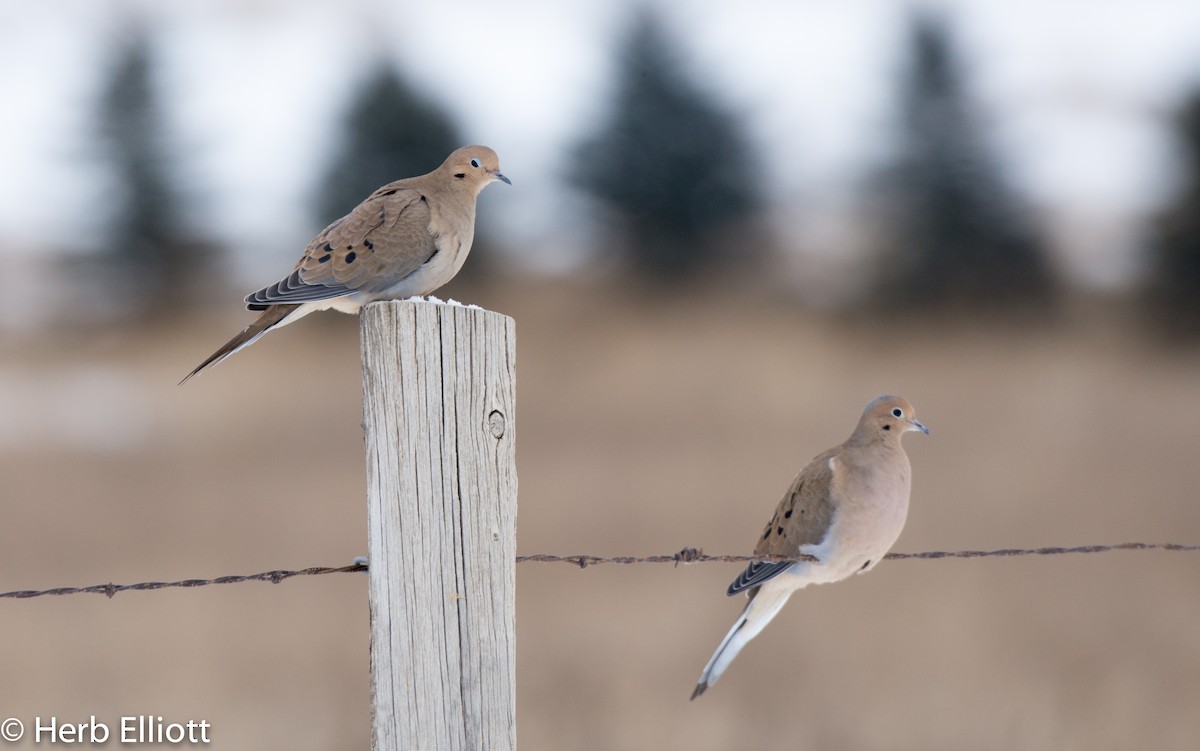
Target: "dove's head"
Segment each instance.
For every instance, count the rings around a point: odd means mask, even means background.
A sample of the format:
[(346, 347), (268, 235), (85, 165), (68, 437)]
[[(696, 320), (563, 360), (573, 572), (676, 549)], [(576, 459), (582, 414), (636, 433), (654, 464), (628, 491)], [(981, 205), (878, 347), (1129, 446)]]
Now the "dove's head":
[(501, 173), (497, 154), (491, 149), (485, 146), (476, 145), (463, 147), (451, 153), (440, 168), (450, 174), (453, 181), (460, 182), (477, 195), (484, 187), (494, 181), (499, 180), (511, 185), (511, 181)]
[(904, 398), (895, 396), (885, 395), (872, 400), (866, 407), (855, 432), (855, 436), (866, 441), (885, 439), (898, 441), (905, 432), (916, 431), (929, 435), (929, 430), (917, 420), (915, 408)]

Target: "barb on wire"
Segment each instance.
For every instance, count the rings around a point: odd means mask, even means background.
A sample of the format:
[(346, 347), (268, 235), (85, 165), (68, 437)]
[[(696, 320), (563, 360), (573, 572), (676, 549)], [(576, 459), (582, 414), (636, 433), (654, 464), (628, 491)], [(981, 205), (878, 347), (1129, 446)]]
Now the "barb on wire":
[[(356, 564), (340, 567), (315, 567), (298, 570), (276, 570), (246, 575), (225, 576), (212, 579), (192, 579), (170, 582), (144, 582), (133, 584), (105, 584), (82, 587), (64, 587), (42, 590), (19, 590), (0, 593), (0, 599), (19, 599), (89, 593), (106, 595), (109, 599), (119, 592), (134, 590), (155, 590), (171, 588), (192, 588), (212, 585), (261, 581), (277, 584), (292, 577), (364, 572), (368, 570), (367, 564)], [(631, 564), (664, 563), (679, 564), (721, 562), (744, 563), (755, 561), (796, 561), (815, 560), (812, 556), (744, 555), (707, 555), (697, 548), (685, 547), (675, 554), (666, 555), (605, 557), (592, 555), (568, 555), (534, 554), (516, 556), (516, 562), (567, 563), (582, 568), (600, 564)], [(895, 560), (996, 557), (1099, 553), (1120, 550), (1156, 550), (1180, 552), (1199, 552), (1200, 544), (1126, 542), (1117, 544), (1088, 545), (1071, 547), (1011, 548), (992, 550), (932, 551), (910, 553), (888, 553), (884, 558)]]

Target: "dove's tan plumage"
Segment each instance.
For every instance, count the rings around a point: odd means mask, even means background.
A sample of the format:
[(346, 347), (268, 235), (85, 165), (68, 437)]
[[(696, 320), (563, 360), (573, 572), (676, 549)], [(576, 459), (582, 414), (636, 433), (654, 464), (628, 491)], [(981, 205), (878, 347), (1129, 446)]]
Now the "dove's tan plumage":
[(872, 569), (897, 540), (906, 518), (910, 491), (910, 465), (900, 439), (907, 431), (929, 432), (915, 417), (913, 406), (900, 397), (880, 396), (867, 405), (853, 434), (842, 445), (816, 456), (793, 481), (755, 547), (755, 555), (813, 555), (817, 561), (787, 562), (754, 562), (728, 587), (729, 596), (745, 591), (751, 599), (706, 666), (691, 697), (695, 699), (719, 678), (744, 645), (754, 638), (778, 612), (793, 592), (810, 584), (832, 582)]
[(327, 227), (311, 241), (290, 276), (245, 297), (248, 309), (263, 311), (261, 316), (192, 371), (183, 381), (257, 340), (266, 330), (288, 324), (316, 310), (332, 309), (355, 314), (367, 302), (429, 294), (455, 277), (466, 259), (474, 236), (476, 197), (485, 186), (496, 180), (510, 182), (500, 171), (497, 154), (485, 146), (469, 146), (453, 151), (441, 166), (426, 175), (398, 180), (379, 188), (353, 210)]

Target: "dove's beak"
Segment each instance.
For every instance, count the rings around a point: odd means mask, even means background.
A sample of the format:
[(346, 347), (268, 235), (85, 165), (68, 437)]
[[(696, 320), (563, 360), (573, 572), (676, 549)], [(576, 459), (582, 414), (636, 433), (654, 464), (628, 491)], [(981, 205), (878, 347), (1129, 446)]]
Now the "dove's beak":
[(491, 174), (494, 179), (499, 180), (507, 184), (512, 185), (511, 180), (499, 171), (492, 171)]
[(909, 419), (908, 421), (911, 426), (909, 429), (911, 431), (919, 431), (926, 435), (930, 433), (929, 429), (920, 422), (915, 419)]

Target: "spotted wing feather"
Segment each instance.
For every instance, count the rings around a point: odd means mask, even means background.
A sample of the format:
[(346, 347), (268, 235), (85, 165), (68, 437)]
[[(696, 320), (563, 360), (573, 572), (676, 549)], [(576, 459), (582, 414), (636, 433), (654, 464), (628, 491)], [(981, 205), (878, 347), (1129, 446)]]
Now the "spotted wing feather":
[(384, 291), (415, 271), (437, 252), (436, 236), (430, 230), (431, 209), (422, 191), (392, 183), (377, 190), (349, 214), (326, 227), (308, 246), (293, 272), (286, 278), (246, 297), (248, 308), (259, 309), (273, 304), (310, 302), (335, 298), (359, 292), (374, 293)]
[[(833, 475), (829, 460), (833, 452), (828, 452), (815, 458), (794, 480), (780, 502), (771, 520), (760, 537), (754, 551), (754, 555), (778, 555), (793, 556), (799, 553), (802, 546), (819, 544), (823, 540), (832, 519), (834, 505), (830, 491)], [(729, 586), (726, 594), (731, 595), (755, 588), (785, 571), (794, 564), (789, 562), (754, 561)]]

